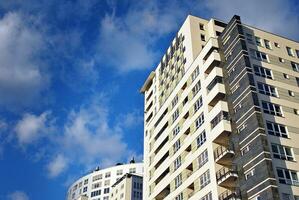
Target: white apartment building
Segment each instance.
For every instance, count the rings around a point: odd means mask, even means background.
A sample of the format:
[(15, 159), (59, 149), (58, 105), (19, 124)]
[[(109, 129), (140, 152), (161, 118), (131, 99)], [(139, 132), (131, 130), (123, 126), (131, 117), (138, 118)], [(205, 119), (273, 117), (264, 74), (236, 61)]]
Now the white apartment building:
[(67, 200), (76, 200), (81, 197), (85, 195), (87, 200), (109, 200), (111, 191), (111, 186), (115, 183), (126, 174), (130, 173), (142, 176), (143, 172), (143, 163), (132, 163), (128, 164), (121, 164), (111, 167), (103, 169), (97, 169), (90, 173), (80, 178), (73, 183), (69, 188), (67, 196)]

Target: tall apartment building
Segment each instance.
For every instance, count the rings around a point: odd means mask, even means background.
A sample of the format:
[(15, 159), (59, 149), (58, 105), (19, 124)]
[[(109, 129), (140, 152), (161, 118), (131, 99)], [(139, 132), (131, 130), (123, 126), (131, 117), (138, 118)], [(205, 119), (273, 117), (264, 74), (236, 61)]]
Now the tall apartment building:
[(140, 175), (129, 173), (126, 174), (112, 185), (112, 189), (110, 197), (110, 200), (142, 200), (143, 194), (142, 196), (143, 188), (143, 177)]
[(68, 189), (67, 200), (109, 200), (111, 195), (112, 187), (118, 180), (122, 178), (124, 174), (130, 173), (142, 176), (143, 172), (143, 163), (138, 163), (132, 162), (128, 164), (119, 164), (115, 166), (103, 169), (99, 169), (99, 168), (75, 181)]
[(169, 199), (180, 200), (184, 199), (205, 200), (252, 199), (256, 200), (281, 199), (299, 199), (299, 183), (298, 179), (299, 163), (299, 123), (299, 43), (285, 38), (241, 23), (240, 16), (234, 16), (228, 24), (215, 19), (207, 20), (192, 16), (188, 16), (158, 66), (148, 77), (141, 89), (145, 99), (144, 113), (144, 199), (155, 200)]

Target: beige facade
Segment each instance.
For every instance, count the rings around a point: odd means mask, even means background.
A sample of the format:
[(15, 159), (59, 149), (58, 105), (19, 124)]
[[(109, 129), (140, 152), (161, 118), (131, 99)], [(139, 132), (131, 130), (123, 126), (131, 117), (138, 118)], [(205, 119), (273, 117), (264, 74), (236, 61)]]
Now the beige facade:
[(211, 199), (268, 199), (299, 198), (298, 164), (299, 154), (298, 144), (299, 136), (299, 43), (243, 24), (235, 16), (228, 25), (213, 19), (208, 21), (194, 16), (188, 16), (158, 66), (148, 77), (141, 90), (144, 95), (144, 199), (173, 199), (177, 200), (186, 199), (206, 200)]
[(141, 175), (133, 174), (127, 173), (129, 174), (126, 174), (120, 179), (112, 186), (112, 192), (111, 190), (110, 200), (142, 200), (142, 196), (143, 189), (142, 191), (143, 185), (143, 179)]

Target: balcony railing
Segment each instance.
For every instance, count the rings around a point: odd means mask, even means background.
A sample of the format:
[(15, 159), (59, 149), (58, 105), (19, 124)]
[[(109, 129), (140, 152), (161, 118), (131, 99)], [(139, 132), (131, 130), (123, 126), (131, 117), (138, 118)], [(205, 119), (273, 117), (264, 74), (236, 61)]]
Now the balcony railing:
[(213, 129), (216, 125), (217, 127), (217, 124), (223, 120), (225, 120), (229, 121), (230, 119), (229, 120), (229, 116), (228, 112), (222, 111), (220, 112), (212, 119), (210, 123), (211, 123), (211, 128)]
[(234, 154), (234, 148), (232, 144), (228, 147), (228, 148), (224, 146), (218, 146), (214, 151), (214, 156), (215, 160), (218, 160), (226, 154)]
[(224, 167), (220, 169), (220, 170), (216, 172), (216, 175), (217, 183), (220, 185), (228, 187), (232, 187), (233, 183), (238, 176), (238, 173), (237, 168), (234, 164), (231, 168)]
[(207, 87), (207, 91), (210, 92), (214, 87), (217, 83), (223, 83), (223, 78), (219, 76), (216, 76)]
[(241, 195), (239, 190), (233, 190), (235, 191), (227, 190), (225, 191), (218, 196), (218, 199), (221, 200), (237, 200), (241, 199)]

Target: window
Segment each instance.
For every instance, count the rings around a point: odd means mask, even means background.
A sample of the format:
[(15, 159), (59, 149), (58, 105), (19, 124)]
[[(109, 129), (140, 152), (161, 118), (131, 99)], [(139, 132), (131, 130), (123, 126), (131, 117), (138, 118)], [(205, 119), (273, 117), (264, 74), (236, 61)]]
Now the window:
[(294, 55), (293, 51), (290, 47), (286, 47), (286, 48), (288, 55), (293, 57)]
[(105, 196), (104, 198), (103, 196), (103, 200), (109, 200), (109, 196)]
[(210, 183), (210, 174), (208, 169), (206, 172), (201, 175), (199, 179), (200, 179), (200, 189), (204, 188), (204, 187)]
[(202, 200), (214, 200), (212, 198), (212, 194), (210, 191), (209, 193), (201, 198), (199, 199)]
[(196, 129), (198, 129), (204, 122), (204, 115), (202, 112), (196, 120), (195, 123)]
[(294, 97), (295, 95), (293, 91), (288, 90), (288, 92), (289, 96), (290, 96)]
[(279, 179), (279, 183), (284, 184), (295, 185), (299, 186), (298, 175), (297, 177), (297, 172), (292, 170), (281, 168), (277, 168), (277, 174)]
[(98, 174), (100, 175), (97, 175), (92, 178), (93, 182), (98, 180), (102, 179), (102, 174)]
[(248, 144), (247, 146), (246, 146), (242, 149), (241, 150), (241, 154), (242, 156), (246, 154), (248, 151), (249, 153), (250, 147)]
[(275, 47), (280, 48), (280, 47), (279, 43), (274, 42)]
[(86, 192), (87, 192), (87, 187), (84, 187), (83, 189), (83, 193)]
[(178, 139), (173, 145), (174, 152), (177, 152), (180, 148), (181, 146), (180, 139)]
[(255, 200), (262, 200), (261, 196), (259, 195), (255, 197)]
[(272, 49), (271, 46), (270, 41), (265, 39), (264, 41), (266, 49), (267, 48), (268, 49)]
[(206, 140), (206, 133), (204, 130), (197, 138), (197, 146), (198, 148), (203, 145)]
[(101, 195), (101, 190), (99, 190), (91, 192), (91, 197), (97, 196)]
[(279, 159), (285, 160), (294, 161), (294, 158), (292, 153), (292, 149), (288, 147), (277, 144), (272, 143), (271, 145), (273, 153), (273, 157)]
[(299, 78), (297, 76), (296, 78), (296, 82), (298, 87), (299, 87)]
[(237, 129), (239, 134), (247, 127), (247, 123), (246, 122), (244, 123)]
[(251, 34), (247, 33), (246, 32), (246, 37), (248, 42), (251, 43), (253, 43), (253, 36)]
[(295, 50), (296, 52), (297, 57), (299, 58), (299, 50)]
[(122, 175), (123, 174), (123, 170), (117, 170), (117, 175)]
[(201, 24), (200, 22), (199, 26), (200, 30), (204, 30), (204, 24)]
[(261, 46), (262, 46), (261, 42), (261, 38), (257, 37), (255, 37), (256, 45)]
[(191, 75), (192, 81), (194, 81), (199, 74), (200, 73), (199, 68), (199, 66), (197, 66), (194, 71), (193, 71)]
[(260, 66), (254, 65), (254, 69), (255, 75), (260, 76), (266, 78), (273, 79), (272, 75), (271, 70)]
[(251, 170), (245, 174), (245, 177), (247, 181), (250, 177), (254, 176), (255, 172), (255, 169), (253, 169)]
[(205, 39), (205, 35), (201, 34), (201, 40), (203, 41), (207, 41)]
[(231, 93), (233, 94), (240, 86), (240, 84), (238, 82), (236, 85), (231, 88)]
[(179, 156), (175, 159), (174, 164), (174, 168), (175, 170), (179, 168), (181, 165), (181, 156)]
[(101, 187), (101, 182), (97, 183), (96, 183), (92, 185), (92, 189), (95, 189)]
[(279, 62), (284, 63), (285, 61), (283, 58), (279, 57)]
[(195, 102), (194, 107), (194, 111), (197, 112), (203, 104), (202, 97), (198, 97), (200, 98)]
[(136, 168), (130, 168), (129, 171), (129, 173), (136, 173)]
[(183, 193), (181, 193), (175, 197), (175, 200), (183, 200)]
[(104, 188), (104, 194), (110, 193), (109, 192), (109, 188)]
[(178, 188), (182, 183), (182, 176), (180, 173), (175, 179), (175, 188)]
[(294, 114), (299, 115), (299, 110), (297, 109), (293, 109), (294, 113)]
[(280, 137), (288, 138), (286, 127), (283, 125), (268, 121), (266, 122), (267, 130), (268, 134)]
[(276, 91), (275, 87), (274, 87), (270, 85), (258, 82), (258, 84), (257, 82), (259, 92), (262, 94), (270, 96), (278, 97), (278, 95)]
[(239, 103), (239, 105), (238, 103), (234, 109), (234, 112), (237, 113), (242, 107), (242, 103)]
[(172, 109), (178, 102), (178, 95), (176, 95), (172, 101)]
[(262, 107), (264, 112), (265, 113), (278, 116), (282, 116), (282, 112), (279, 105), (268, 102), (263, 101), (262, 103)]
[(105, 175), (105, 178), (109, 178), (111, 175), (110, 171), (109, 173), (108, 171)]
[(283, 74), (283, 75), (285, 79), (289, 79), (289, 75), (284, 73)]
[(201, 83), (199, 80), (193, 88), (192, 87), (193, 96), (195, 96), (201, 88)]
[(207, 161), (208, 163), (208, 153), (207, 149), (199, 155), (198, 160), (199, 168), (203, 166)]
[(252, 49), (250, 49), (251, 56), (256, 59), (261, 61), (268, 62), (269, 62), (268, 59), (267, 53), (266, 55), (264, 52), (257, 51)]
[(87, 179), (85, 180), (84, 181), (84, 185), (88, 184), (88, 179)]
[(299, 64), (294, 62), (291, 62), (292, 69), (297, 72), (299, 72)]
[(173, 114), (172, 116), (173, 122), (178, 118), (179, 114), (179, 110), (177, 109)]
[(173, 136), (176, 136), (180, 131), (180, 126), (178, 124), (173, 130)]

